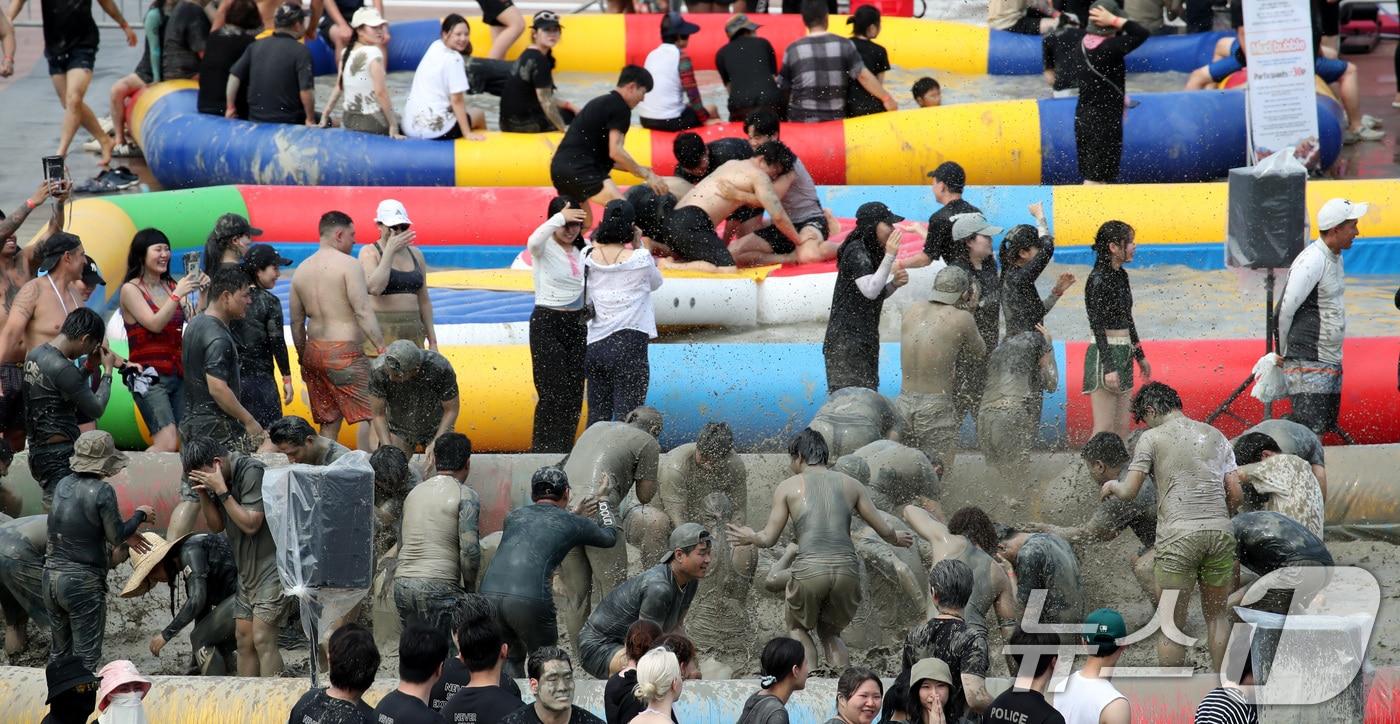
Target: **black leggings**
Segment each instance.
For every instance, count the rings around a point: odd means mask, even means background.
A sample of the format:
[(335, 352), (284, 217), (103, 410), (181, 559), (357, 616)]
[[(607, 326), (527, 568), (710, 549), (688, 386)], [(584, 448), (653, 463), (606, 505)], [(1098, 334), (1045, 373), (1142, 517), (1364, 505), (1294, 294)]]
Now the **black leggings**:
[(562, 311), (536, 306), (530, 318), (529, 336), (534, 384), (538, 399), (535, 407), (531, 450), (535, 453), (566, 453), (571, 449), (579, 421), (584, 392), (584, 369), (587, 331), (582, 311)]
[(601, 421), (620, 420), (635, 408), (644, 404), (649, 384), (648, 334), (637, 330), (623, 329), (587, 346), (585, 366), (587, 377), (588, 425)]
[(509, 646), (508, 657), (504, 671), (511, 678), (522, 678), (526, 676), (525, 665), (528, 654), (540, 648), (558, 645), (557, 617), (553, 601), (505, 595), (489, 596), (503, 638)]

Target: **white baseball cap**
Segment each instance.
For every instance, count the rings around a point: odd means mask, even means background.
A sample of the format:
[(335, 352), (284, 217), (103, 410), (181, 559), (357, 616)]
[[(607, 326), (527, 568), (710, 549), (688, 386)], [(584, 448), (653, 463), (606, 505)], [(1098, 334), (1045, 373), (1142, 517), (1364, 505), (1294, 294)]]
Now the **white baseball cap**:
[(393, 199), (385, 199), (379, 203), (374, 221), (387, 226), (394, 226), (404, 224), (412, 224), (402, 203)]
[(1327, 231), (1346, 221), (1359, 219), (1366, 215), (1369, 209), (1369, 203), (1354, 203), (1345, 199), (1335, 198), (1326, 202), (1319, 211), (1317, 218), (1319, 231)]
[(351, 27), (356, 28), (363, 26), (378, 27), (388, 23), (380, 14), (377, 10), (371, 7), (361, 7), (354, 12), (351, 22)]

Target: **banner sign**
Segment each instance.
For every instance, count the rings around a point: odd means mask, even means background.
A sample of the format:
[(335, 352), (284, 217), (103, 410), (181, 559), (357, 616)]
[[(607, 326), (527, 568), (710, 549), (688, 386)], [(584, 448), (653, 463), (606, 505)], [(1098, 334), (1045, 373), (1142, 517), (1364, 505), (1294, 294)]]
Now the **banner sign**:
[(1247, 64), (1247, 102), (1250, 159), (1255, 162), (1287, 147), (1295, 147), (1297, 156), (1306, 163), (1312, 162), (1318, 147), (1318, 127), (1311, 17), (1309, 0), (1243, 0), (1244, 27), (1244, 48)]

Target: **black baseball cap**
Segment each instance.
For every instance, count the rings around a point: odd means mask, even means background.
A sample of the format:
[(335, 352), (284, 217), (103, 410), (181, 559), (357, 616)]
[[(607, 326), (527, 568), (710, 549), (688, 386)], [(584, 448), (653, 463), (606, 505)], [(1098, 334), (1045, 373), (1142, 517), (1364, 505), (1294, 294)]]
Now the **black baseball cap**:
[(252, 237), (263, 235), (263, 230), (252, 226), (244, 216), (236, 213), (226, 213), (217, 220), (213, 230), (213, 235), (220, 239), (230, 239), (245, 235)]
[(941, 164), (926, 175), (930, 178), (944, 183), (951, 191), (959, 192), (966, 186), (966, 178), (964, 170), (958, 163), (949, 161)]
[(873, 225), (881, 222), (893, 224), (903, 221), (904, 217), (895, 214), (882, 202), (867, 202), (859, 207), (856, 215), (857, 223), (863, 225)]
[(86, 265), (81, 276), (81, 280), (87, 287), (92, 288), (106, 284), (105, 280), (102, 276), (99, 268), (96, 262), (90, 257), (86, 257)]
[(553, 11), (545, 10), (537, 13), (533, 16), (532, 21), (531, 28), (535, 30), (561, 30), (562, 27), (559, 16)]
[(532, 475), (531, 486), (531, 500), (546, 498), (561, 501), (570, 488), (568, 476), (562, 468), (555, 466), (547, 466), (539, 469)]
[(293, 261), (280, 255), (275, 248), (267, 244), (254, 244), (249, 247), (244, 256), (244, 265), (250, 272), (257, 272), (269, 266), (274, 265), (281, 267), (289, 266)]
[(81, 248), (82, 243), (78, 236), (65, 232), (57, 232), (44, 241), (41, 251), (41, 260), (37, 270), (38, 274), (50, 272), (66, 252)]

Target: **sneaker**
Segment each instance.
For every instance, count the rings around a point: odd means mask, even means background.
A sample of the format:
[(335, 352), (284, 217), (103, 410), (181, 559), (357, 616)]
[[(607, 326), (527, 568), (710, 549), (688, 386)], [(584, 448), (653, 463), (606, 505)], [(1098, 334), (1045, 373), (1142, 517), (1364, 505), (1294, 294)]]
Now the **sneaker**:
[(1361, 125), (1366, 128), (1379, 129), (1383, 127), (1383, 120), (1369, 114), (1364, 114), (1361, 118)]
[(74, 193), (95, 195), (119, 192), (121, 188), (113, 178), (110, 171), (103, 171), (94, 178), (86, 180), (79, 184), (73, 189)]
[(132, 187), (140, 183), (140, 178), (126, 166), (120, 166), (106, 172), (112, 182), (116, 184), (118, 190), (124, 190)]
[(1355, 133), (1360, 141), (1379, 141), (1385, 138), (1385, 132), (1378, 129), (1364, 126)]
[(130, 142), (114, 146), (112, 154), (113, 158), (138, 158), (143, 156), (143, 153), (135, 143)]
[(110, 135), (114, 132), (114, 127), (111, 115), (107, 116), (103, 116), (97, 120), (103, 132)]
[(99, 141), (95, 139), (93, 139), (83, 143), (81, 148), (84, 151), (92, 153), (101, 153), (101, 145)]

